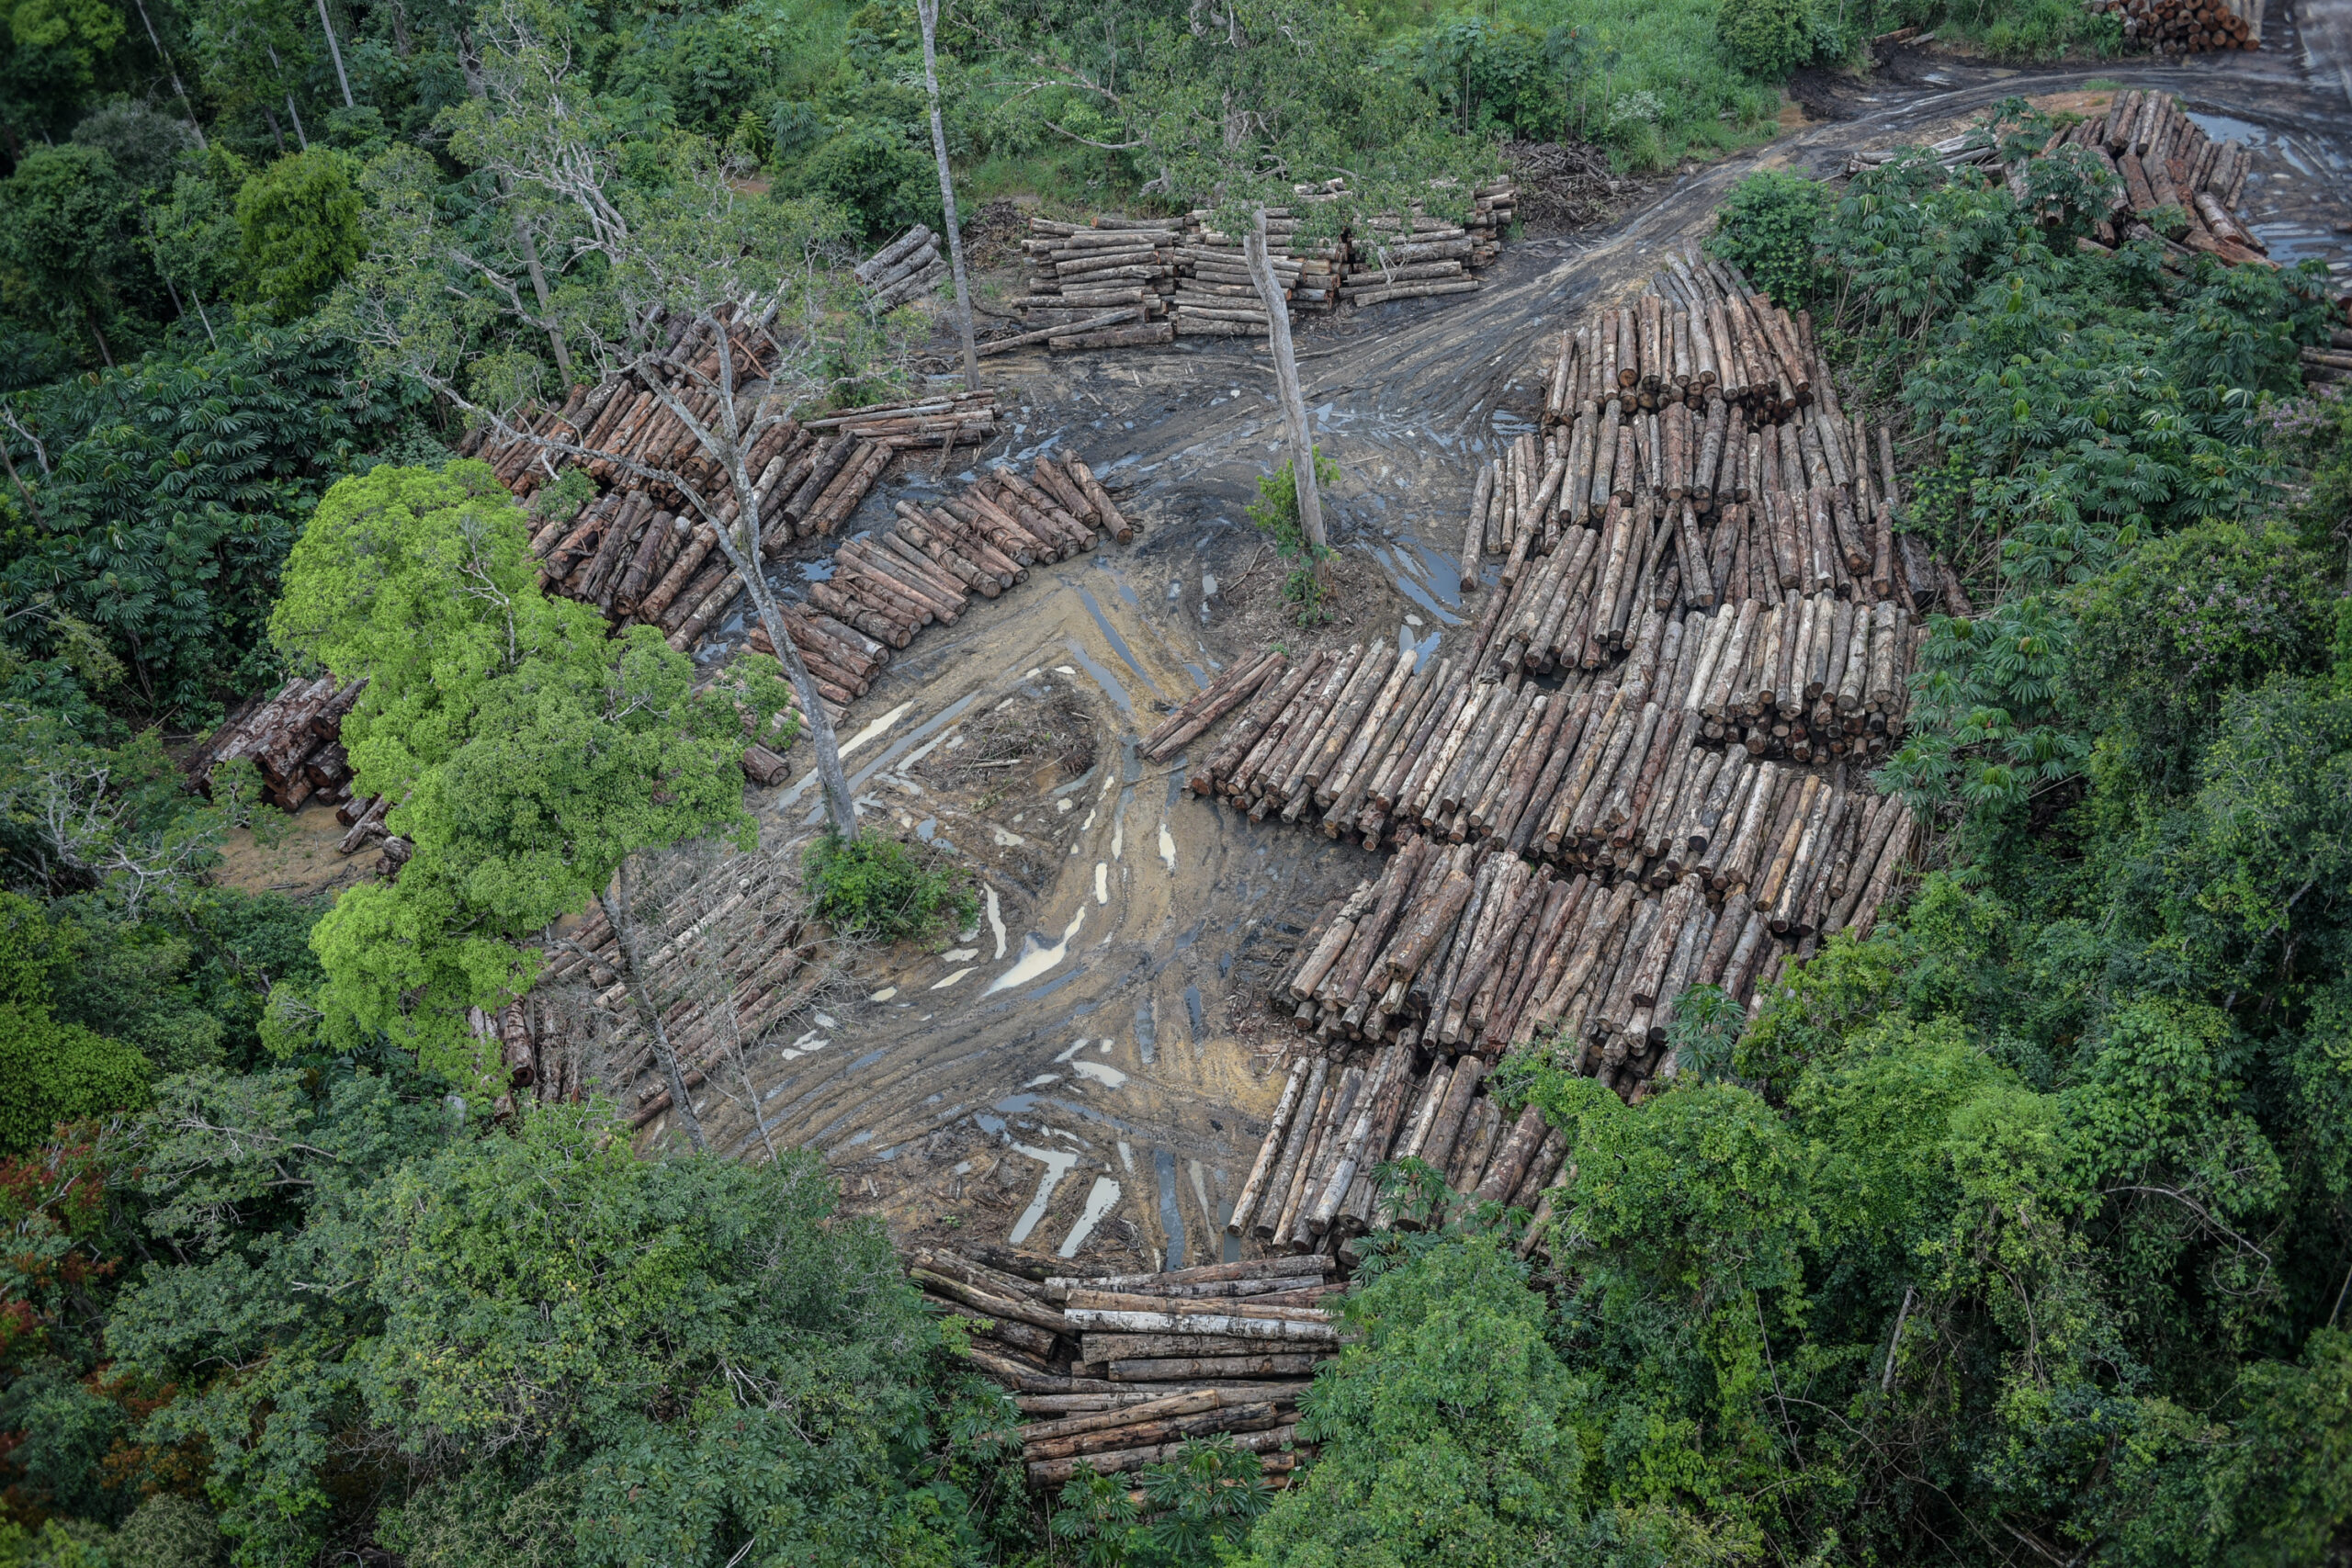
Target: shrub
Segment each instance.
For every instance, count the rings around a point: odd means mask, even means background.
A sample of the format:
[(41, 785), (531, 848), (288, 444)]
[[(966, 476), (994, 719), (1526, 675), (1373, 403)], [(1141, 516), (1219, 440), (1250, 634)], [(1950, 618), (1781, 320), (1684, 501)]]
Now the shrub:
[(1718, 38), (1733, 63), (1751, 75), (1770, 80), (1783, 76), (1810, 59), (1814, 51), (1807, 0), (1723, 0), (1717, 20)]
[(1815, 262), (1815, 231), (1828, 209), (1827, 190), (1816, 182), (1785, 172), (1759, 171), (1740, 183), (1719, 210), (1719, 227), (1706, 243), (1710, 253), (1739, 267), (1754, 286), (1769, 294), (1776, 303), (1793, 310), (1811, 297), (1820, 273)]
[(959, 929), (975, 918), (978, 906), (961, 874), (895, 840), (869, 836), (848, 841), (830, 833), (808, 849), (805, 860), (812, 912), (829, 923), (837, 934), (886, 942), (928, 939), (943, 931)]
[[(1302, 627), (1332, 618), (1324, 605), (1328, 592), (1318, 572), (1318, 562), (1335, 554), (1327, 547), (1318, 553), (1306, 536), (1300, 518), (1294, 464), (1286, 459), (1278, 468), (1258, 479), (1259, 499), (1246, 507), (1252, 523), (1268, 535), (1278, 554), (1292, 564), (1284, 583), (1284, 597), (1298, 605), (1297, 621)], [(1317, 482), (1327, 486), (1338, 479), (1339, 467), (1317, 450), (1315, 459)]]
[(143, 1102), (147, 1093), (148, 1064), (132, 1047), (78, 1025), (55, 1021), (45, 1010), (0, 1005), (0, 1155), (18, 1153), (37, 1145), (58, 1122), (96, 1117)]
[(168, 1493), (151, 1495), (120, 1528), (111, 1547), (116, 1568), (211, 1568), (226, 1560), (226, 1543), (212, 1516), (198, 1504)]
[(236, 195), (235, 212), (251, 288), (257, 299), (287, 321), (307, 313), (316, 299), (337, 282), (363, 252), (362, 199), (356, 186), (356, 162), (347, 152), (315, 146), (294, 156), (277, 160), (245, 183)]
[(791, 195), (825, 195), (854, 212), (860, 224), (871, 234), (899, 231), (920, 220), (937, 228), (942, 222), (935, 171), (930, 159), (895, 125), (861, 120), (834, 134), (813, 151), (796, 170)]
[(145, 1101), (149, 1062), (133, 1047), (75, 1023), (58, 1021), (51, 1013), (52, 984), (81, 972), (81, 933), (52, 925), (39, 906), (16, 895), (0, 894), (0, 1157), (36, 1148), (58, 1122), (91, 1118)]

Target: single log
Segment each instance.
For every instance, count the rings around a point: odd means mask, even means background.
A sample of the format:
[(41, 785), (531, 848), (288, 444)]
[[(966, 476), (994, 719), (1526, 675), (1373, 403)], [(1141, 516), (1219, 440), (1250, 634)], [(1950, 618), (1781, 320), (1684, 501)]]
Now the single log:
[(1137, 1291), (1110, 1291), (1100, 1288), (1100, 1281), (1086, 1281), (1065, 1291), (1065, 1312), (1117, 1312), (1155, 1314), (1222, 1319), (1238, 1317), (1274, 1322), (1329, 1324), (1333, 1317), (1328, 1310), (1311, 1304), (1295, 1305), (1271, 1302), (1260, 1297), (1191, 1298)]
[[(1069, 1482), (1081, 1468), (1106, 1474), (1129, 1472), (1176, 1456), (1182, 1450), (1182, 1442), (1147, 1446), (1028, 1464), (1028, 1484), (1040, 1489), (1058, 1487)], [(1233, 1447), (1245, 1453), (1266, 1454), (1294, 1443), (1298, 1428), (1295, 1422), (1260, 1430), (1241, 1431), (1230, 1426), (1221, 1429), (1233, 1433)]]
[(1106, 1364), (1111, 1380), (1125, 1382), (1189, 1382), (1197, 1380), (1309, 1377), (1325, 1359), (1310, 1353), (1282, 1352), (1256, 1355), (1212, 1357), (1121, 1359)]

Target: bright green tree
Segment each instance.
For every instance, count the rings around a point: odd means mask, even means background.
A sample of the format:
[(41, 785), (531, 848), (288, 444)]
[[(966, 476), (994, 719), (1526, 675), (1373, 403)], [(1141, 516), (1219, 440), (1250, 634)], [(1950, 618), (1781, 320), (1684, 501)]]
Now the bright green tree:
[[(681, 134), (643, 137), (635, 107), (597, 95), (581, 71), (580, 18), (533, 2), (503, 8), (483, 33), (476, 95), (440, 117), (451, 154), (486, 175), (505, 220), (486, 231), (448, 221), (430, 162), (415, 152), (387, 155), (369, 169), (369, 252), (328, 312), (335, 331), (364, 345), (379, 373), (414, 380), (504, 437), (534, 446), (548, 468), (595, 464), (675, 491), (711, 528), (793, 681), (834, 832), (854, 840), (858, 818), (832, 728), (766, 575), (751, 452), (797, 409), (884, 375), (882, 337), (842, 268), (842, 215), (822, 200), (781, 201), (748, 196), (735, 157), (708, 139)], [(647, 389), (690, 434), (693, 463), (657, 466), (634, 451), (589, 451), (568, 427), (541, 430), (521, 415), (548, 392), (538, 344), (549, 341), (567, 378), (608, 385), (626, 376)], [(709, 360), (665, 355), (673, 329), (693, 332), (715, 349)], [(549, 276), (548, 256), (563, 256), (564, 269)]]
[(140, 1105), (146, 1097), (149, 1065), (135, 1048), (53, 1016), (54, 987), (59, 978), (70, 978), (69, 954), (40, 907), (16, 895), (0, 892), (0, 1156), (20, 1155), (47, 1137), (56, 1123), (99, 1116)]
[(236, 194), (234, 207), (243, 264), (254, 296), (286, 321), (308, 312), (318, 297), (335, 285), (361, 254), (365, 245), (356, 160), (340, 151), (321, 146), (273, 163), (247, 180)]
[[(330, 491), (289, 560), (273, 633), (286, 650), (370, 685), (344, 727), (359, 788), (397, 801), (387, 821), (414, 850), (396, 880), (347, 892), (312, 938), (327, 976), (318, 1001), (332, 1037), (385, 1036), (460, 1072), (468, 1063), (467, 1010), (494, 1009), (529, 987), (537, 960), (517, 942), (599, 899), (620, 939), (623, 974), (638, 975), (639, 940), (625, 865), (637, 852), (722, 834), (748, 846), (756, 829), (742, 804), (740, 755), (745, 714), (759, 721), (780, 709), (784, 692), (771, 659), (739, 660), (727, 685), (696, 694), (693, 664), (646, 626), (610, 641), (594, 609), (540, 592), (519, 507), (481, 463), (458, 462), (438, 472), (387, 465)], [(631, 982), (631, 999), (694, 1141), (701, 1140), (661, 1014), (643, 985)]]

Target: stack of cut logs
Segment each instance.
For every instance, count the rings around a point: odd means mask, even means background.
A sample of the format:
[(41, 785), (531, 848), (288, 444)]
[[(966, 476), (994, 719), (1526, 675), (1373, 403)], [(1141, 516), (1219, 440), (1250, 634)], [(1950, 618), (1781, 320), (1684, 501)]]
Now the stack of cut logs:
[(2263, 0), (2086, 0), (2093, 13), (2113, 12), (2120, 16), (2124, 35), (2168, 55), (2222, 50), (2256, 50), (2261, 45)]
[(1173, 341), (1166, 298), (1175, 291), (1176, 229), (1161, 220), (1098, 217), (1090, 228), (1033, 216), (1030, 237), (1024, 243), (1029, 267), (1026, 295), (1013, 302), (1029, 331), (980, 345), (984, 355), (1042, 343), (1054, 351), (1158, 344)]
[(209, 795), (213, 770), (222, 763), (250, 757), (260, 773), (266, 801), (289, 814), (314, 801), (334, 805), (338, 822), (346, 829), (337, 851), (347, 857), (375, 843), (384, 845), (376, 870), (392, 876), (410, 855), (408, 842), (390, 834), (384, 818), (391, 803), (378, 796), (355, 795), (352, 768), (340, 738), (341, 724), (367, 686), (365, 678), (343, 685), (331, 675), (290, 680), (277, 694), (232, 716), (187, 760), (187, 770), (194, 787)]
[[(580, 1053), (561, 1048), (563, 1035), (555, 1013), (535, 996), (508, 1003), (492, 1015), (478, 1008), (469, 1010), (469, 1025), (474, 1036), (485, 1043), (496, 1042), (496, 1055), (506, 1076), (505, 1088), (493, 1105), (493, 1114), (502, 1120), (513, 1116), (517, 1093), (526, 1093), (540, 1103), (579, 1102), (585, 1092)], [(545, 1039), (548, 1048), (542, 1053), (541, 1039)]]
[(186, 768), (195, 787), (209, 795), (212, 770), (223, 763), (249, 758), (258, 770), (266, 801), (290, 813), (314, 799), (343, 807), (351, 799), (351, 767), (339, 739), (341, 722), (364, 691), (365, 680), (341, 684), (331, 676), (293, 678), (271, 696), (230, 717), (188, 761)]
[(1532, 1211), (1565, 1165), (1566, 1141), (1532, 1108), (1510, 1114), (1483, 1089), (1489, 1063), (1474, 1054), (1449, 1060), (1432, 1052), (1424, 1069), (1415, 1031), (1409, 1029), (1353, 1063), (1340, 1056), (1302, 1056), (1293, 1061), (1285, 1086), (1227, 1226), (1228, 1234), (1271, 1247), (1274, 1257), (1328, 1255), (1350, 1239), (1374, 1228), (1416, 1228), (1431, 1216), (1382, 1202), (1372, 1174), (1385, 1161), (1418, 1158), (1444, 1174), (1449, 1190)]
[[(614, 487), (571, 515), (539, 524), (531, 545), (548, 589), (599, 606), (618, 625), (657, 625), (677, 648), (691, 649), (729, 609), (742, 585), (718, 545), (718, 529), (686, 513), (683, 498), (598, 461), (587, 466), (592, 478), (614, 480)], [(983, 392), (848, 410), (805, 423), (784, 421), (763, 434), (748, 456), (765, 556), (779, 557), (797, 539), (831, 531), (854, 513), (901, 447), (984, 439), (995, 431), (992, 395)], [(699, 486), (716, 486), (718, 511), (731, 522), (736, 511), (731, 491), (703, 459), (682, 460), (673, 448), (692, 438), (666, 412), (643, 417), (644, 432), (582, 412), (589, 422), (582, 445), (638, 452), (641, 461), (675, 468)], [(513, 481), (518, 493), (529, 493), (545, 475), (529, 467)]]
[(871, 291), (867, 300), (868, 310), (877, 315), (922, 296), (946, 276), (949, 268), (939, 254), (937, 235), (920, 223), (853, 270), (856, 280)]
[[(2180, 244), (2232, 265), (2269, 265), (2262, 242), (2233, 215), (2253, 163), (2250, 152), (2235, 139), (2214, 143), (2168, 93), (2137, 90), (2116, 93), (2105, 117), (2094, 116), (2058, 134), (2051, 146), (2082, 146), (2116, 178), (2116, 207), (2094, 242), (2109, 243), (2154, 232), (2144, 226), (2153, 214), (2170, 208), (2182, 213), (2186, 225)], [(2026, 199), (2025, 164), (2021, 160), (2008, 170), (2012, 191)]]
[[(2247, 147), (2234, 140), (2214, 143), (2167, 93), (2133, 89), (2115, 92), (2106, 109), (2055, 133), (2042, 152), (2052, 154), (2067, 146), (2079, 148), (2109, 176), (2109, 208), (2098, 213), (2089, 245), (2111, 249), (2121, 240), (2153, 234), (2146, 220), (2165, 209), (2177, 209), (2185, 225), (2180, 242), (2164, 241), (2177, 257), (2201, 252), (2231, 265), (2269, 265), (2262, 243), (2234, 214), (2253, 162)], [(1950, 138), (1927, 149), (1946, 167), (1998, 164), (1999, 154), (1990, 136), (1979, 130)], [(2009, 189), (2021, 206), (2031, 202), (2029, 158), (2010, 162), (2002, 171)], [(1849, 175), (1894, 160), (1899, 151), (1856, 152), (1846, 166)], [(2065, 214), (2054, 204), (2044, 210), (2043, 220), (2054, 226)]]
[[(525, 428), (606, 456), (584, 461), (547, 451), (526, 438), (484, 441), (479, 428), (459, 449), (481, 457), (514, 493), (527, 498), (566, 468), (579, 467), (606, 490), (576, 513), (537, 523), (531, 547), (547, 589), (596, 605), (617, 626), (654, 624), (680, 649), (691, 649), (726, 615), (742, 590), (708, 521), (697, 522), (678, 489), (615, 460), (677, 477), (714, 502), (722, 518), (733, 520), (738, 505), (725, 475), (654, 389), (656, 378), (701, 419), (709, 418), (716, 393), (691, 389), (717, 384), (721, 364), (715, 333), (683, 326), (662, 362), (592, 389), (576, 388), (561, 409), (526, 416)], [(950, 393), (848, 409), (803, 423), (786, 419), (767, 428), (746, 455), (766, 556), (780, 557), (796, 539), (833, 531), (856, 510), (899, 449), (986, 442), (997, 429), (993, 393)], [(770, 347), (751, 332), (733, 329), (728, 351), (737, 390), (750, 389), (763, 377)], [(808, 623), (807, 652), (827, 633), (841, 633), (820, 615)]]
[(1367, 232), (1354, 235), (1343, 296), (1351, 305), (1368, 306), (1394, 300), (1475, 291), (1479, 286), (1469, 275), (1497, 259), (1517, 202), (1516, 184), (1506, 179), (1480, 187), (1474, 195), (1474, 212), (1463, 225), (1414, 212), (1402, 221), (1393, 217), (1374, 220)]
[[(729, 858), (707, 884), (666, 900), (667, 926), (641, 931), (642, 974), (690, 1094), (715, 1074), (742, 1070), (730, 1057), (815, 1000), (834, 972), (817, 959), (816, 942), (800, 919), (806, 902), (786, 863)], [(555, 1093), (574, 1094), (584, 1073), (593, 1075), (630, 1103), (630, 1126), (641, 1130), (673, 1105), (618, 966), (619, 944), (600, 904), (592, 904), (576, 931), (548, 942), (548, 959), (533, 995), (498, 1019), (511, 1068), (522, 1062), (514, 1044), (518, 1032), (529, 1039), (537, 1071), (559, 1079)], [(602, 1059), (586, 1061), (593, 1046)], [(572, 994), (584, 982), (586, 997)]]
[(2352, 382), (2352, 326), (2339, 325), (2331, 329), (2329, 344), (2322, 346), (2306, 346), (2300, 350), (2301, 372), (2307, 388), (2330, 383)]
[[(1463, 653), (1443, 658), (1375, 646), (1240, 660), (1144, 739), (1144, 754), (1159, 761), (1227, 726), (1184, 770), (1190, 789), (1396, 852), (1310, 933), (1276, 1003), (1326, 1051), (1361, 1041), (1491, 1061), (1541, 1036), (1628, 1095), (1658, 1071), (1676, 1000), (1690, 985), (1713, 985), (1758, 1006), (1779, 973), (1839, 929), (1867, 933), (1917, 837), (1908, 807), (1866, 790), (1859, 767), (1900, 740), (1929, 604), (1969, 613), (1955, 579), (1914, 537), (1893, 533), (1900, 495), (1888, 433), (1840, 410), (1804, 317), (1781, 311), (1724, 265), (1693, 252), (1673, 257), (1645, 294), (1563, 333), (1548, 381), (1543, 440), (1525, 434), (1478, 476), (1465, 541), (1464, 581), (1476, 585), (1485, 553), (1505, 560)], [(1299, 1248), (1370, 1217), (1371, 1189), (1353, 1185), (1413, 1124), (1383, 1093), (1402, 1066), (1328, 1091), (1320, 1122), (1297, 1136), (1250, 1222), (1262, 1236)], [(1464, 1145), (1438, 1144), (1464, 1182), (1508, 1195), (1540, 1160), (1475, 1122)]]
[[(1167, 344), (1178, 336), (1263, 336), (1269, 325), (1264, 305), (1245, 262), (1243, 236), (1217, 230), (1216, 211), (1203, 209), (1174, 220), (1097, 217), (1089, 228), (1035, 217), (1030, 222), (1028, 294), (1015, 302), (1029, 330), (983, 344), (983, 355), (1039, 344), (1057, 351)], [(1341, 182), (1295, 186), (1295, 205), (1267, 209), (1271, 265), (1292, 313), (1334, 310), (1342, 299), (1358, 305), (1476, 290), (1469, 272), (1496, 259), (1516, 207), (1516, 184), (1506, 178), (1476, 190), (1471, 216), (1461, 225), (1415, 213), (1375, 221), (1363, 235), (1324, 240), (1300, 238), (1301, 214), (1309, 205), (1340, 199)]]
[[(1173, 302), (1177, 309), (1175, 326), (1179, 335), (1264, 337), (1269, 319), (1245, 260), (1243, 235), (1216, 229), (1216, 214), (1209, 209), (1187, 213)], [(1345, 238), (1313, 240), (1299, 237), (1302, 209), (1338, 198), (1330, 189), (1299, 187), (1295, 206), (1267, 209), (1268, 262), (1292, 314), (1334, 310), (1347, 272), (1349, 247)]]
[[(786, 608), (787, 626), (835, 721), (918, 628), (936, 619), (951, 625), (974, 592), (989, 598), (1025, 577), (1027, 565), (1093, 548), (1099, 530), (1126, 543), (1134, 532), (1086, 464), (1069, 453), (1035, 462), (1032, 479), (1001, 468), (961, 494), (927, 510), (900, 502), (896, 521), (836, 550), (831, 580), (808, 585), (806, 603)], [(665, 493), (596, 463), (589, 474), (620, 482), (573, 515), (540, 524), (531, 541), (547, 588), (598, 605), (619, 625), (652, 623), (682, 651), (695, 648), (736, 609), (743, 583), (719, 547), (716, 526), (664, 509)], [(854, 512), (900, 447), (986, 439), (996, 428), (992, 394), (981, 391), (857, 408), (771, 428), (749, 455), (767, 557), (776, 558), (797, 539), (832, 531)], [(684, 424), (664, 412), (644, 412), (650, 393), (626, 397), (578, 393), (559, 418), (584, 423), (583, 446), (632, 443), (622, 450), (671, 450), (685, 436)], [(518, 493), (527, 493), (546, 478), (522, 442), (484, 455)], [(782, 765), (763, 752), (746, 760), (756, 779)], [(605, 418), (612, 406), (628, 401), (634, 411), (616, 421)], [(720, 511), (730, 518), (735, 508), (722, 483)], [(752, 646), (773, 652), (763, 630)], [(651, 427), (637, 434), (630, 420)]]
[[(960, 493), (922, 507), (901, 498), (893, 520), (839, 547), (827, 579), (807, 584), (808, 604), (786, 606), (786, 621), (830, 709), (842, 708), (866, 691), (893, 649), (903, 649), (926, 624), (954, 625), (975, 593), (990, 600), (1028, 577), (1028, 566), (1064, 559), (1095, 548), (1102, 536), (1130, 543), (1135, 532), (1088, 465), (1065, 448), (1057, 458), (1039, 454), (1026, 478), (1008, 463), (989, 469)], [(767, 784), (782, 775), (783, 762), (769, 754), (745, 762), (755, 782)], [(747, 640), (753, 651), (775, 651), (764, 627), (753, 627)], [(672, 637), (683, 647), (700, 628), (691, 621)]]
[(1784, 773), (1769, 762), (1752, 770), (1705, 815), (1713, 830), (1682, 836), (1675, 849), (1688, 868), (1662, 892), (1597, 872), (1565, 876), (1488, 844), (1456, 846), (1416, 836), (1307, 931), (1300, 961), (1273, 998), (1317, 1037), (1312, 1053), (1296, 1060), (1228, 1229), (1287, 1253), (1330, 1253), (1363, 1231), (1418, 1222), (1382, 1201), (1371, 1175), (1384, 1161), (1419, 1158), (1443, 1174), (1449, 1191), (1543, 1213), (1539, 1198), (1561, 1170), (1566, 1145), (1532, 1108), (1513, 1113), (1479, 1090), (1504, 1053), (1547, 1037), (1560, 1062), (1636, 1100), (1677, 1069), (1667, 1032), (1688, 988), (1711, 984), (1758, 1006), (1783, 969), (1811, 955), (1821, 935), (1842, 929), (1865, 937), (1912, 846), (1914, 819), (1901, 800), (1849, 790), (1841, 774)]
[(1124, 1474), (1174, 1457), (1186, 1439), (1227, 1434), (1241, 1451), (1256, 1453), (1270, 1478), (1285, 1477), (1296, 1463), (1296, 1404), (1321, 1361), (1336, 1353), (1338, 1328), (1327, 1301), (1346, 1288), (1330, 1280), (1330, 1257), (1279, 1257), (1139, 1275), (1078, 1275), (1071, 1262), (979, 1244), (963, 1251), (918, 1249), (909, 1258), (910, 1274), (937, 1310), (962, 1320), (974, 1337), (971, 1362), (1012, 1394), (1028, 1422), (1020, 1432), (1030, 1485), (1056, 1489), (1081, 1470)]

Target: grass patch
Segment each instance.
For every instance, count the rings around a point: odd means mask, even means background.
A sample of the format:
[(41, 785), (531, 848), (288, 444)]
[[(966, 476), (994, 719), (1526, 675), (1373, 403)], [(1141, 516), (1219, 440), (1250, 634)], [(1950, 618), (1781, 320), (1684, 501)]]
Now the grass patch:
[(1607, 147), (1622, 170), (1636, 172), (1668, 168), (1686, 158), (1727, 152), (1770, 140), (1777, 133), (1781, 93), (1777, 83), (1758, 82), (1733, 65), (1717, 40), (1718, 0), (1521, 0), (1507, 10), (1539, 33), (1573, 29), (1565, 130)]
[[(1280, 557), (1289, 563), (1283, 596), (1295, 606), (1296, 624), (1304, 627), (1334, 618), (1327, 602), (1329, 592), (1317, 567), (1337, 553), (1327, 547), (1318, 550), (1305, 535), (1299, 511), (1294, 464), (1286, 459), (1276, 470), (1257, 479), (1259, 497), (1245, 509), (1253, 523), (1267, 535)], [(1326, 488), (1339, 478), (1338, 465), (1315, 451), (1316, 476)]]
[(828, 923), (838, 936), (885, 942), (906, 940), (931, 941), (969, 924), (978, 916), (978, 900), (969, 890), (966, 874), (943, 863), (935, 852), (920, 852), (899, 841), (870, 835), (851, 841), (828, 833), (807, 850), (804, 863), (812, 912)]
[(2077, 0), (1961, 0), (1942, 9), (1938, 26), (1942, 36), (1966, 41), (1989, 55), (2007, 60), (2047, 61), (2069, 54), (2090, 53), (2105, 59), (2121, 53), (2124, 42), (2118, 17), (2090, 14)]

